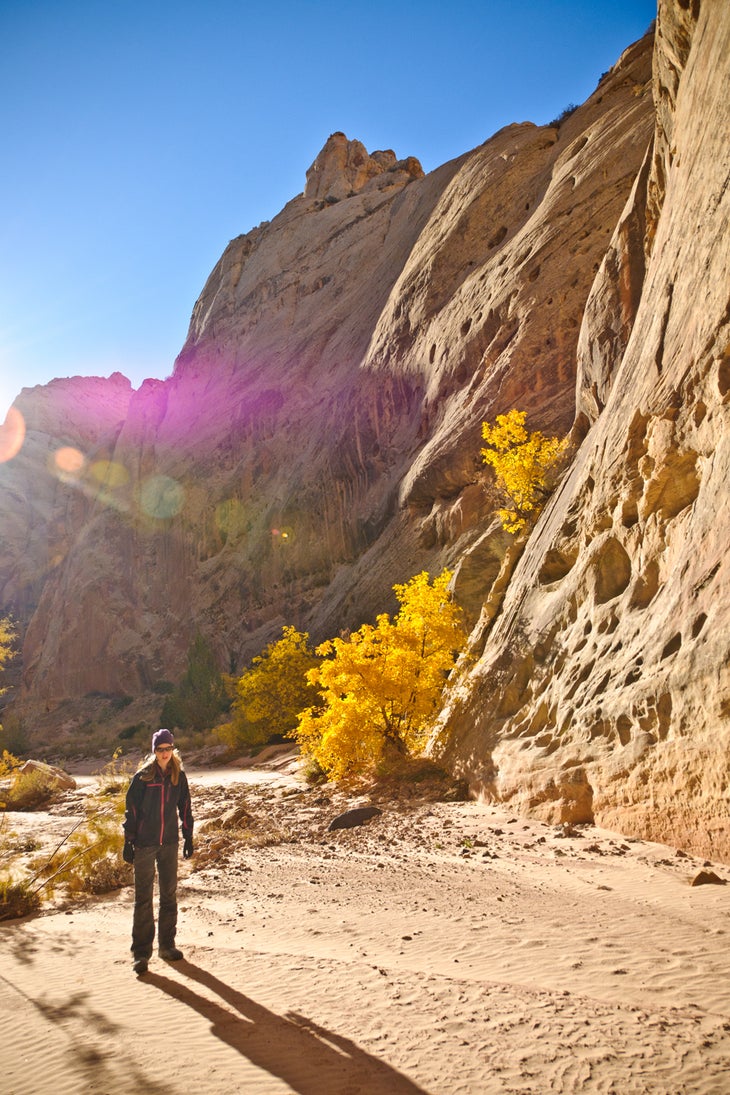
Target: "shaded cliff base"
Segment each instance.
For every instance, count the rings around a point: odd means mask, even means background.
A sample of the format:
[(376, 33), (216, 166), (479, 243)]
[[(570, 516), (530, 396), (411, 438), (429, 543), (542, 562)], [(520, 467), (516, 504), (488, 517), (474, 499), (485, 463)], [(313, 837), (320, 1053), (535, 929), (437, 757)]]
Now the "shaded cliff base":
[[(162, 1095), (184, 1087), (221, 1095), (237, 1090), (308, 1095), (396, 1095), (562, 1091), (718, 1092), (730, 1066), (730, 972), (728, 887), (689, 884), (703, 864), (664, 846), (622, 838), (590, 826), (564, 829), (522, 819), (478, 802), (379, 801), (383, 813), (361, 828), (329, 832), (327, 826), (348, 802), (326, 788), (305, 790), (292, 773), (190, 773), (200, 832), (200, 859), (181, 865), (179, 941), (186, 961), (170, 965), (153, 958), (148, 976), (133, 977), (128, 949), (132, 910), (131, 891), (0, 928), (0, 1003), (4, 1035), (0, 1058), (7, 1089), (17, 1095), (70, 1095), (92, 1088), (119, 1095), (133, 1088)], [(210, 852), (213, 836), (204, 837), (204, 823), (239, 801), (281, 835), (278, 843)]]

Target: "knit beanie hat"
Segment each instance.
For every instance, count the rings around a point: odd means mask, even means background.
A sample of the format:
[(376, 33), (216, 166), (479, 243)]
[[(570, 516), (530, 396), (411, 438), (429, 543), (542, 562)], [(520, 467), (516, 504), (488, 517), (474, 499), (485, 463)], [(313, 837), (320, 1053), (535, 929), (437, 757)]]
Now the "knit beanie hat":
[(165, 744), (174, 745), (174, 739), (172, 733), (167, 729), (159, 729), (152, 735), (152, 751), (154, 752), (159, 745)]

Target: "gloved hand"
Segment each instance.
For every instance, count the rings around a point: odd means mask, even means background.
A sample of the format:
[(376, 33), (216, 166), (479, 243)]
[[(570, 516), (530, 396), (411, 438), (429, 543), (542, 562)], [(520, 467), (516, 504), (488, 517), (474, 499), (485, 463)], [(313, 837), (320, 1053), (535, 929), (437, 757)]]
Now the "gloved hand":
[(193, 841), (192, 836), (188, 836), (184, 838), (183, 851), (183, 858), (188, 859), (192, 857), (193, 853)]
[(124, 844), (122, 855), (125, 862), (131, 864), (134, 862), (135, 851), (134, 846), (131, 842), (127, 841)]

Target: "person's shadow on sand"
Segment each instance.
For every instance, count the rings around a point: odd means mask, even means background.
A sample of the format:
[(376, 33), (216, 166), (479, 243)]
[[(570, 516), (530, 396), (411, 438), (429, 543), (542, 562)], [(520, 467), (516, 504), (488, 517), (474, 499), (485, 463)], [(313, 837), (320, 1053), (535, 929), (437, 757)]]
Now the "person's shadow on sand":
[(354, 1095), (359, 1092), (376, 1092), (380, 1095), (428, 1095), (424, 1090), (382, 1061), (368, 1054), (351, 1041), (321, 1027), (295, 1013), (279, 1016), (226, 984), (207, 971), (185, 960), (174, 965), (177, 971), (219, 996), (228, 1008), (200, 994), (181, 982), (150, 971), (143, 980), (196, 1011), (211, 1023), (211, 1032), (259, 1068), (282, 1079), (299, 1095)]

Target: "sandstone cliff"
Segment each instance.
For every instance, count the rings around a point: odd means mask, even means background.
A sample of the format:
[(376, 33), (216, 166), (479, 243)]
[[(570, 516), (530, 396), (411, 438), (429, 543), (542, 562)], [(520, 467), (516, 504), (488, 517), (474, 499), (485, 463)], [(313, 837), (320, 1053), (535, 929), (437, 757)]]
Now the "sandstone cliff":
[[(53, 502), (42, 512), (47, 532), (81, 494), (85, 507), (67, 522), (70, 541), (52, 567), (34, 562), (32, 583), (18, 563), (19, 537), (3, 572), (3, 605), (18, 614), (25, 631), (21, 707), (35, 711), (92, 692), (139, 694), (162, 680), (179, 679), (189, 641), (198, 627), (211, 639), (224, 669), (239, 669), (286, 621), (305, 626), (320, 639), (392, 605), (391, 585), (422, 569), (459, 564), (459, 590), (474, 619), (510, 545), (508, 536), (486, 534), (491, 507), (479, 461), (481, 419), (518, 403), (530, 411), (536, 424), (566, 430), (573, 420), (576, 345), (586, 298), (648, 145), (653, 125), (649, 38), (629, 50), (587, 103), (559, 126), (511, 125), (476, 150), (424, 177), (415, 158), (400, 160), (390, 151), (368, 154), (361, 144), (334, 133), (308, 172), (306, 188), (275, 219), (230, 242), (195, 306), (190, 331), (170, 380), (148, 383), (132, 395), (123, 424), (107, 455), (109, 473), (101, 484), (88, 443), (78, 439), (84, 467), (60, 480), (37, 462), (33, 474)], [(36, 446), (52, 449), (64, 435), (63, 415), (34, 429), (32, 406), (47, 394), (23, 393)], [(7, 478), (0, 481), (5, 512), (14, 509)]]
[[(552, 818), (588, 818), (728, 855), (714, 828), (724, 810), (727, 700), (723, 638), (727, 580), (722, 560), (727, 388), (727, 10), (662, 0), (656, 34), (630, 47), (584, 105), (554, 126), (510, 125), (475, 150), (425, 176), (418, 162), (333, 134), (307, 173), (306, 189), (273, 220), (230, 242), (202, 292), (172, 376), (131, 393), (122, 379), (60, 382), (24, 393), (18, 403), (28, 420), (28, 440), (20, 458), (0, 466), (0, 609), (14, 611), (23, 633), (22, 681), (12, 705), (37, 732), (79, 727), (94, 693), (138, 696), (154, 719), (156, 686), (179, 677), (195, 630), (210, 638), (224, 670), (237, 670), (288, 622), (324, 638), (392, 606), (391, 586), (423, 568), (454, 567), (456, 592), (472, 622), (474, 665), (461, 676), (433, 747), (486, 792)], [(532, 426), (574, 434), (574, 466), (524, 549), (495, 524), (488, 480), (479, 460), (481, 422), (514, 406), (525, 408)], [(70, 415), (63, 394), (73, 392), (74, 408), (99, 401), (99, 416)], [(77, 452), (60, 466), (58, 448)]]
[(600, 824), (729, 859), (728, 830), (730, 676), (728, 672), (728, 617), (730, 578), (727, 561), (729, 445), (728, 416), (730, 353), (730, 190), (730, 10), (720, 4), (674, 4), (667, 1), (659, 7), (653, 84), (658, 110), (653, 142), (589, 295), (579, 341), (577, 395), (581, 430), (590, 426), (569, 475), (542, 518), (514, 572), (497, 621), (477, 629), (473, 638), (479, 657), (452, 698), (434, 748), (488, 793), (553, 821), (596, 819)]

